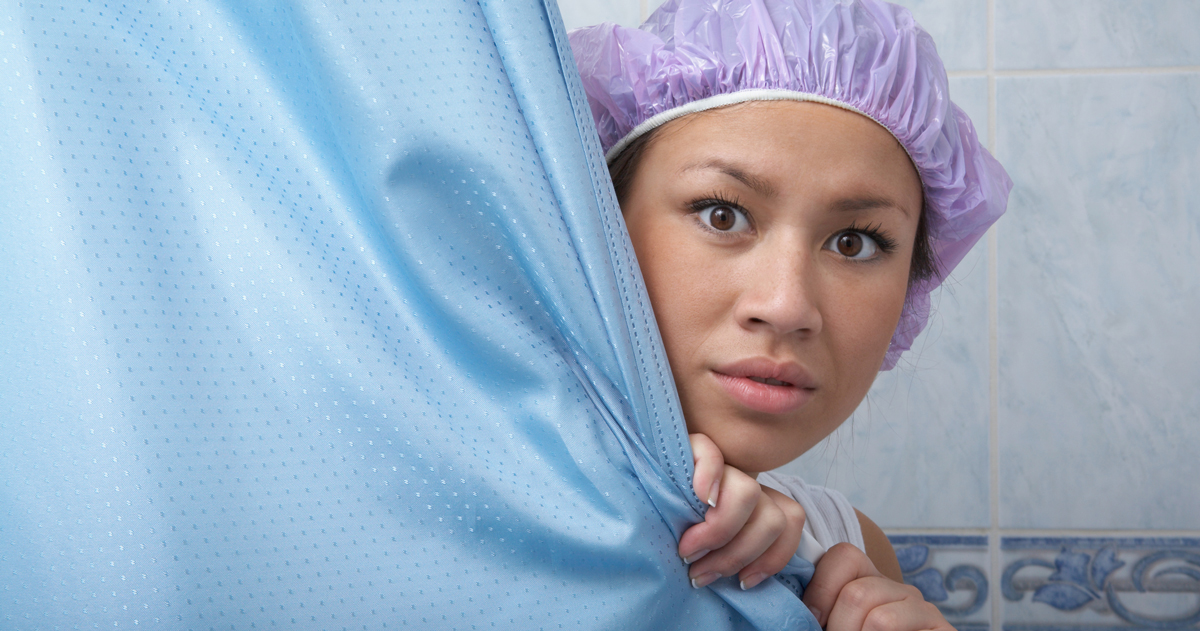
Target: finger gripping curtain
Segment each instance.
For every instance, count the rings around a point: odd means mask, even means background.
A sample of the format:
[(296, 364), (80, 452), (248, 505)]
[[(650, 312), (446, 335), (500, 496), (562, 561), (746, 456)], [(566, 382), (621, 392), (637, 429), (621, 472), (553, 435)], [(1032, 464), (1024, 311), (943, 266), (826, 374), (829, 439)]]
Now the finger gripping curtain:
[(690, 450), (667, 365), (553, 3), (160, 1), (150, 2), (13, 3), (0, 30), (2, 213), (0, 217), (0, 353), (0, 620), (7, 629), (86, 626), (200, 629), (295, 628), (313, 629), (806, 628), (812, 618), (778, 581), (743, 594), (732, 581), (693, 591), (675, 551), (678, 534), (703, 513), (690, 488)]

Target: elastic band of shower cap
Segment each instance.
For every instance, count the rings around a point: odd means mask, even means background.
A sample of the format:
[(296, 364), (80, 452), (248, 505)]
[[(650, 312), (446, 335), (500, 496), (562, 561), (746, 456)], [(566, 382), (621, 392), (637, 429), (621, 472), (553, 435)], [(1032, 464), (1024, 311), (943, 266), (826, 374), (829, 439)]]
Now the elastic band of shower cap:
[(692, 113), (754, 100), (790, 100), (822, 103), (864, 115), (887, 129), (907, 152), (918, 172), (924, 195), (924, 215), (935, 266), (933, 278), (911, 281), (901, 317), (881, 368), (893, 368), (927, 323), (931, 294), (1004, 211), (1012, 184), (1003, 168), (980, 143), (969, 117), (950, 101), (946, 73), (931, 37), (918, 26), (907, 9), (879, 0), (667, 0), (638, 30), (608, 23), (571, 31), (569, 37), (605, 156), (610, 162), (638, 137), (667, 122)]
[[(805, 93), (782, 89), (747, 89), (731, 93), (721, 94), (691, 102), (657, 114), (642, 122), (623, 137), (605, 153), (606, 162), (610, 164), (632, 143), (646, 133), (675, 119), (699, 112), (752, 101), (782, 101), (813, 102), (837, 107), (866, 117), (874, 121), (895, 137), (892, 131), (869, 114), (852, 105), (820, 95)], [(908, 151), (901, 141), (901, 146)]]

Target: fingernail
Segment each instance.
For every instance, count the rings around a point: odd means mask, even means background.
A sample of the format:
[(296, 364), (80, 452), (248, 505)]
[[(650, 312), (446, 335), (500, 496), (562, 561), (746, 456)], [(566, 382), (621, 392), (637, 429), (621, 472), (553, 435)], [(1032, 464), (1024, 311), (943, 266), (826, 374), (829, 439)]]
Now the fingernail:
[(689, 557), (684, 557), (683, 560), (686, 565), (689, 565), (694, 562), (698, 560), (710, 552), (710, 550), (705, 549), (695, 553)]
[(718, 479), (712, 484), (707, 500), (709, 506), (714, 508), (716, 507), (720, 488), (720, 479)]
[(822, 612), (818, 609), (812, 607), (808, 607), (813, 616), (818, 622), (823, 625), (822, 618)]
[(746, 578), (739, 581), (739, 586), (744, 591), (753, 588), (762, 582), (766, 577), (766, 575), (762, 573), (755, 573)]
[(719, 578), (720, 578), (720, 574), (714, 572), (710, 572), (691, 578), (691, 584), (693, 588), (698, 589), (707, 586)]

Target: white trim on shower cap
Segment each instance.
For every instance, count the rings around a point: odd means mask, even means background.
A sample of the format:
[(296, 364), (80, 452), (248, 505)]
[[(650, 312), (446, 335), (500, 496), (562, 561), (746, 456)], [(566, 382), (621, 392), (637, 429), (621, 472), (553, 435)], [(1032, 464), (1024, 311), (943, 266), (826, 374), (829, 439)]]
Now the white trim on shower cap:
[[(662, 112), (647, 119), (630, 131), (605, 153), (606, 162), (610, 164), (634, 140), (655, 128), (675, 119), (698, 112), (750, 101), (788, 101), (815, 102), (836, 107), (862, 115), (874, 121), (895, 136), (891, 129), (869, 114), (849, 104), (824, 96), (784, 89), (770, 89), (756, 88), (721, 94), (697, 100)], [(907, 154), (909, 149), (896, 137)]]

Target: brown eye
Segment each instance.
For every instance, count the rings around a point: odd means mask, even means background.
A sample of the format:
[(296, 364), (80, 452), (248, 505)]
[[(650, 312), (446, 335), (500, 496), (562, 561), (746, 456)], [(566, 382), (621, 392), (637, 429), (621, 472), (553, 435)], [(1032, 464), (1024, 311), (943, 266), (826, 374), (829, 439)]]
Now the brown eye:
[(726, 231), (732, 229), (736, 222), (737, 217), (734, 211), (727, 207), (718, 207), (713, 209), (710, 215), (710, 221), (712, 226), (717, 230)]
[(850, 232), (841, 234), (837, 237), (836, 244), (837, 251), (844, 256), (851, 257), (857, 256), (863, 250), (863, 240), (860, 234)]
[(746, 232), (752, 229), (748, 217), (744, 212), (730, 205), (717, 203), (710, 205), (704, 205), (698, 214), (698, 218), (711, 229), (720, 232), (727, 232), (739, 233)]
[[(833, 251), (846, 258), (858, 260), (865, 260), (872, 259), (877, 256), (881, 248), (876, 236), (869, 235), (857, 230), (848, 230), (833, 235), (826, 243), (824, 247), (829, 250)], [(885, 251), (889, 248), (884, 247)]]

